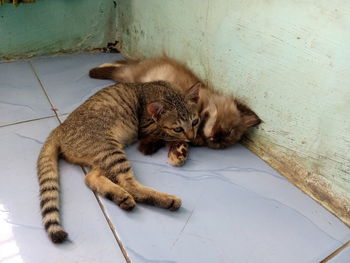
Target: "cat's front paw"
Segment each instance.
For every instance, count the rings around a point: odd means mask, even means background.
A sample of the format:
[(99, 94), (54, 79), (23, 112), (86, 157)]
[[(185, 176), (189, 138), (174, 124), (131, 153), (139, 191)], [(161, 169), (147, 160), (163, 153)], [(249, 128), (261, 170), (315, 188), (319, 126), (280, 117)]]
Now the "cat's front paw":
[(141, 144), (140, 142), (138, 149), (142, 154), (147, 155), (151, 155), (157, 152), (159, 148), (153, 147), (154, 146), (147, 144), (148, 145), (144, 144)]
[(168, 154), (168, 163), (172, 165), (173, 166), (182, 166), (185, 162), (187, 160), (188, 154), (188, 144), (186, 143), (175, 143), (171, 145)]
[(159, 140), (156, 140), (152, 138), (145, 138), (139, 142), (139, 145), (138, 150), (145, 155), (151, 155), (158, 151), (158, 150), (164, 146), (164, 142)]
[(180, 167), (178, 166), (183, 166), (187, 158), (185, 156), (181, 155), (178, 156), (177, 153), (171, 152), (170, 154), (169, 152), (168, 159), (168, 163), (173, 166)]

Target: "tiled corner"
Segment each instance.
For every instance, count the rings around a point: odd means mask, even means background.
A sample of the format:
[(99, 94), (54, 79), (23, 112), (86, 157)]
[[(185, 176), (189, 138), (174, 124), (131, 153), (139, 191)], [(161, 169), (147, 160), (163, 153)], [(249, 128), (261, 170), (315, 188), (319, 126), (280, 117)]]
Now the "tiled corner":
[(85, 185), (83, 181), (84, 174), (79, 166), (70, 165), (60, 161), (61, 207), (63, 226), (69, 234), (69, 241), (59, 245), (54, 244), (49, 240), (41, 223), (41, 218), (39, 206), (39, 189), (36, 172), (36, 162), (41, 146), (52, 129), (58, 125), (56, 118), (29, 122), (0, 128), (0, 165), (1, 169), (0, 184), (0, 262), (31, 262), (35, 263), (48, 262), (126, 262), (93, 194)]
[(166, 151), (163, 150), (151, 157), (142, 156), (133, 145), (126, 150), (133, 165), (136, 176), (140, 182), (164, 192), (174, 194), (182, 198), (183, 204), (179, 211), (174, 212), (139, 204), (133, 212), (124, 212), (110, 201), (103, 199), (109, 215), (117, 230), (132, 262), (286, 262), (297, 263), (317, 262), (336, 249), (350, 237), (350, 230), (339, 220), (307, 196), (241, 145), (224, 150), (213, 150), (202, 148), (193, 148), (190, 153), (191, 158), (183, 168), (174, 168), (166, 163)]
[(0, 126), (12, 123), (33, 119), (54, 115), (51, 109), (51, 107), (37, 79), (33, 73), (30, 64), (25, 61), (18, 61), (20, 62), (4, 63), (0, 63)]
[(100, 53), (98, 54), (83, 54), (63, 56), (38, 58), (31, 61), (43, 85), (53, 104), (58, 111), (58, 113), (69, 113), (79, 106), (81, 104), (89, 97), (99, 90), (115, 82), (108, 80), (99, 80), (89, 78), (88, 73), (90, 69), (103, 63), (115, 61), (122, 58), (121, 54), (111, 53)]

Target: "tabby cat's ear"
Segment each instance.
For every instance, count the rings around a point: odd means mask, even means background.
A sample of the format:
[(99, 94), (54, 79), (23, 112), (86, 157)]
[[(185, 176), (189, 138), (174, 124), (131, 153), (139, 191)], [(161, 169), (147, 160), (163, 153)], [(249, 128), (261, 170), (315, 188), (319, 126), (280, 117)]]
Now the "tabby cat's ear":
[(198, 103), (199, 99), (199, 92), (201, 87), (202, 89), (203, 84), (201, 82), (197, 82), (187, 91), (186, 96), (186, 100), (189, 100), (195, 103)]
[(157, 102), (153, 102), (147, 105), (147, 111), (150, 116), (154, 119), (158, 120), (160, 116), (164, 110), (164, 107), (162, 103), (155, 101)]

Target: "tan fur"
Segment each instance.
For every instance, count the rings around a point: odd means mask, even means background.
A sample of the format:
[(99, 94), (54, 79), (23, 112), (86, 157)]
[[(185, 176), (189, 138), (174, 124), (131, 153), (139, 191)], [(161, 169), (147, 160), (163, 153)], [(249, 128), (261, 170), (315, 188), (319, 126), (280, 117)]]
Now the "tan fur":
[(174, 166), (182, 166), (185, 162), (187, 158), (188, 152), (188, 144), (186, 143), (172, 143), (170, 146), (169, 152), (168, 155), (168, 163)]
[[(40, 153), (37, 165), (40, 188), (41, 209), (45, 228), (53, 242), (58, 243), (63, 241), (67, 236), (60, 223), (59, 214), (59, 183), (57, 163), (59, 154), (69, 162), (90, 167), (91, 171), (86, 175), (85, 182), (93, 190), (118, 204), (123, 209), (132, 210), (137, 202), (142, 202), (173, 210), (179, 209), (182, 200), (175, 196), (159, 192), (151, 188), (141, 185), (134, 177), (131, 165), (126, 156), (123, 148), (134, 141), (140, 136), (146, 138), (154, 136), (166, 141), (183, 141), (188, 139), (188, 133), (194, 138), (198, 127), (192, 125), (193, 119), (198, 119), (198, 113), (197, 105), (191, 100), (193, 96), (197, 96), (198, 90), (191, 90), (188, 94), (184, 95), (177, 92), (167, 83), (159, 82), (140, 84), (120, 84), (108, 87), (95, 94), (73, 112), (69, 116), (61, 125), (51, 132)], [(176, 132), (172, 130), (181, 126), (182, 132)]]
[(120, 68), (120, 70), (114, 72), (112, 76), (113, 80), (121, 82), (149, 82), (158, 80), (165, 81), (172, 83), (182, 92), (189, 89), (189, 88), (200, 80), (187, 68), (183, 65), (176, 61), (170, 58), (166, 57), (158, 57), (160, 58), (149, 59), (138, 61), (133, 60), (129, 60), (117, 61), (114, 65)]
[[(250, 128), (260, 123), (259, 117), (252, 111), (232, 96), (222, 94), (205, 86), (198, 77), (190, 71), (187, 67), (175, 60), (165, 56), (166, 57), (162, 57), (142, 60), (138, 61), (129, 59), (118, 61), (104, 69), (99, 67), (90, 70), (90, 76), (94, 78), (103, 78), (112, 79), (118, 82), (145, 82), (159, 80), (167, 81), (173, 83), (175, 88), (181, 92), (185, 92), (196, 83), (201, 83), (202, 87), (200, 90), (199, 102), (201, 106), (200, 113), (201, 121), (201, 125), (196, 139), (191, 142), (198, 145), (204, 145), (213, 148), (224, 148), (232, 145), (241, 139), (242, 135), (247, 132)], [(174, 163), (173, 157), (177, 155), (169, 154), (172, 159), (168, 159), (170, 163)], [(178, 163), (183, 163), (180, 159)]]
[(102, 63), (99, 67), (101, 68), (102, 67), (116, 67), (121, 66), (119, 64), (109, 63), (105, 63), (103, 65)]

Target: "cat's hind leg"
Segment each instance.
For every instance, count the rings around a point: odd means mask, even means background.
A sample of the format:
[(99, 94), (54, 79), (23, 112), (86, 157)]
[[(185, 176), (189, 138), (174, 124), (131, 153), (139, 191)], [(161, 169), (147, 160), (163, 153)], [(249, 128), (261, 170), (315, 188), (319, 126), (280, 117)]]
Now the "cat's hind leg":
[(134, 78), (134, 74), (132, 70), (130, 69), (128, 65), (118, 64), (109, 64), (107, 63), (95, 68), (94, 68), (89, 71), (89, 75), (91, 78), (102, 79), (111, 79), (116, 82), (124, 83), (129, 82), (131, 83), (135, 81)]
[(105, 176), (100, 170), (95, 168), (88, 173), (85, 178), (85, 183), (93, 190), (110, 200), (118, 204), (122, 209), (127, 210), (132, 210), (136, 204), (134, 198), (124, 189), (118, 185), (114, 183), (107, 178)]
[(102, 67), (97, 67), (92, 69), (89, 71), (89, 75), (91, 78), (102, 79), (113, 79), (113, 74), (116, 68), (115, 66), (108, 66), (106, 65)]
[(120, 146), (111, 144), (110, 147), (112, 148), (106, 148), (107, 150), (102, 151), (96, 156), (95, 163), (100, 171), (112, 182), (120, 186), (128, 193), (133, 197), (136, 202), (148, 203), (156, 206), (172, 210), (177, 210), (181, 205), (181, 199), (175, 196), (159, 192), (151, 188), (141, 185), (135, 178), (132, 169), (131, 165)]
[(118, 184), (121, 186), (133, 196), (136, 202), (145, 203), (159, 207), (168, 209), (173, 211), (178, 209), (181, 205), (181, 199), (175, 196), (160, 192), (153, 189), (145, 186), (139, 183), (130, 172), (125, 174), (120, 174), (118, 177)]

